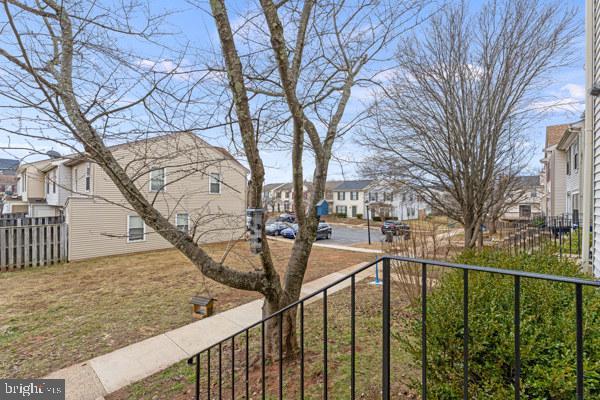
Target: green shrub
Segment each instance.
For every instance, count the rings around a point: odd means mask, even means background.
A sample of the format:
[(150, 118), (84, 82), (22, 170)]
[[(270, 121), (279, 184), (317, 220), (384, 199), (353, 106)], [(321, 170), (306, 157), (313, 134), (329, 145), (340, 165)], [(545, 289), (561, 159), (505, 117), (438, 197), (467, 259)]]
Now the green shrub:
[(335, 213), (335, 216), (338, 218), (347, 218), (347, 215), (344, 213)]
[[(573, 285), (521, 278), (521, 387), (523, 399), (574, 399), (576, 380), (575, 290)], [(503, 399), (514, 398), (513, 376), (514, 368), (514, 278), (478, 272), (469, 272), (469, 399)], [(463, 399), (463, 271), (454, 270), (443, 277), (439, 286), (428, 295), (427, 320), (428, 360), (428, 391), (431, 399)], [(457, 262), (492, 267), (532, 271), (549, 274), (581, 277), (576, 263), (566, 259), (561, 260), (555, 255), (556, 248), (544, 252), (511, 256), (498, 251), (466, 252), (457, 258)], [(584, 288), (584, 360), (586, 398), (600, 399), (600, 289)], [(403, 340), (409, 351), (417, 363), (421, 358), (420, 342)], [(417, 317), (412, 329), (414, 337), (420, 337), (421, 320)]]
[(372, 219), (374, 221), (381, 221), (381, 217), (379, 216), (373, 216)]
[(357, 213), (356, 216), (357, 219), (361, 219), (363, 218), (363, 214)]

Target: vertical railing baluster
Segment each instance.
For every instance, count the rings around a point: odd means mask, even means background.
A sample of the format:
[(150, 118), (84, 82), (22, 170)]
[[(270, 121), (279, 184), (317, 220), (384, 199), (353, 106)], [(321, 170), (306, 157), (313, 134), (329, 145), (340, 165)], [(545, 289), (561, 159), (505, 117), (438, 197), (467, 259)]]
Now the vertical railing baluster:
[(355, 400), (355, 388), (356, 384), (355, 379), (356, 346), (356, 325), (355, 321), (356, 313), (356, 303), (355, 294), (356, 290), (355, 275), (352, 275), (351, 278), (351, 388), (350, 386), (351, 394), (351, 400)]
[(195, 399), (198, 400), (200, 399), (200, 354), (197, 354), (196, 359), (196, 367), (195, 392)]
[(219, 385), (219, 400), (223, 399), (222, 398), (222, 342), (219, 342), (218, 347), (219, 354), (218, 361), (219, 373), (218, 377)]
[(282, 400), (283, 398), (283, 313), (278, 313), (278, 342), (279, 362), (279, 399)]
[(235, 340), (235, 336), (232, 336), (231, 341), (231, 393), (232, 399), (235, 399)]
[(422, 283), (421, 287), (422, 305), (422, 327), (421, 331), (422, 353), (422, 397), (421, 395), (422, 400), (427, 400), (427, 324), (426, 326), (427, 317), (427, 264), (423, 262), (422, 267)]
[(304, 400), (304, 372), (305, 374), (304, 367), (304, 304), (303, 300), (300, 304), (300, 398)]
[(468, 310), (469, 288), (469, 282), (468, 278), (469, 272), (466, 268), (463, 272), (463, 333), (463, 365), (464, 369), (463, 373), (464, 377), (463, 386), (463, 399), (468, 400), (469, 374), (468, 367), (469, 353), (469, 349), (468, 345), (469, 341), (469, 325)]
[(207, 391), (208, 399), (211, 399), (211, 348), (209, 348), (207, 352)]
[(245, 332), (245, 342), (246, 346), (245, 353), (245, 400), (249, 400), (249, 330), (248, 328)]
[(323, 293), (323, 398), (326, 400), (328, 399), (328, 337), (327, 333), (328, 329), (328, 320), (327, 297), (327, 289), (325, 289)]
[(265, 400), (266, 398), (266, 393), (265, 370), (265, 362), (266, 364), (265, 355), (265, 320), (261, 321), (261, 379), (262, 399)]
[(382, 384), (383, 400), (390, 400), (390, 326), (391, 322), (390, 317), (390, 310), (391, 306), (390, 301), (390, 288), (391, 284), (390, 263), (390, 259), (386, 256), (383, 260), (383, 287), (382, 312), (383, 316), (382, 361)]
[(518, 400), (520, 399), (520, 382), (521, 368), (520, 345), (520, 307), (521, 289), (521, 285), (520, 276), (514, 276), (514, 323), (515, 327), (514, 338), (515, 373), (514, 379), (515, 395), (515, 399)]
[(583, 301), (582, 284), (576, 284), (576, 331), (577, 375), (577, 400), (584, 400), (584, 377), (583, 354)]

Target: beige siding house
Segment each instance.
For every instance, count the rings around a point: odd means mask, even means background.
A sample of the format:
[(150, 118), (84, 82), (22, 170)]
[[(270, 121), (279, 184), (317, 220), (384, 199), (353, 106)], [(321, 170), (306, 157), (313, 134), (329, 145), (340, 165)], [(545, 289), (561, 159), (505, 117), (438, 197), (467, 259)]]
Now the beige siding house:
[(549, 216), (560, 216), (566, 213), (567, 209), (566, 198), (566, 184), (567, 160), (567, 154), (557, 147), (563, 135), (569, 129), (569, 123), (560, 125), (548, 126), (546, 129), (546, 140), (544, 152), (544, 158), (541, 160), (543, 165), (543, 203), (542, 209), (545, 214)]
[[(241, 238), (245, 231), (245, 214), (248, 170), (223, 149), (209, 145), (191, 133), (179, 133), (113, 147), (112, 152), (145, 197), (151, 201), (158, 210), (180, 228), (190, 231), (199, 243), (222, 241)], [(70, 261), (94, 257), (162, 249), (172, 247), (160, 235), (145, 225), (135, 211), (130, 207), (117, 187), (99, 166), (82, 157), (68, 157), (54, 162), (56, 168), (44, 167), (50, 177), (49, 187), (53, 188), (53, 179), (60, 179), (61, 194), (52, 192), (46, 199), (47, 204), (61, 204), (63, 192), (67, 192), (62, 207), (68, 228), (68, 257)], [(42, 176), (37, 179), (44, 182), (46, 178)]]

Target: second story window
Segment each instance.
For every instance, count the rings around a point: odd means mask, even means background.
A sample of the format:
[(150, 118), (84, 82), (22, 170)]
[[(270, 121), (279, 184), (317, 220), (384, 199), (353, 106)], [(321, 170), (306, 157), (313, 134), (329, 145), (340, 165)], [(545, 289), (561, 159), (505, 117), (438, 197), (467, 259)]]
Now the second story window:
[(337, 192), (337, 200), (345, 200), (345, 192)]
[(86, 167), (85, 178), (85, 191), (88, 192), (91, 190), (91, 165), (89, 162)]
[(358, 200), (358, 192), (350, 192), (350, 199), (353, 200)]
[(221, 192), (221, 177), (219, 173), (211, 173), (209, 177), (209, 193), (212, 194), (220, 194)]
[(52, 173), (52, 193), (56, 193), (56, 180), (57, 174), (56, 176), (56, 171), (55, 169)]
[(578, 142), (575, 142), (572, 147), (573, 160), (572, 165), (574, 171), (578, 170), (578, 152), (579, 154), (578, 147)]
[(22, 191), (27, 191), (27, 176), (26, 172), (24, 172), (21, 177), (22, 185), (21, 183)]
[(166, 183), (166, 179), (165, 168), (161, 168), (150, 171), (150, 192), (159, 192), (164, 190)]

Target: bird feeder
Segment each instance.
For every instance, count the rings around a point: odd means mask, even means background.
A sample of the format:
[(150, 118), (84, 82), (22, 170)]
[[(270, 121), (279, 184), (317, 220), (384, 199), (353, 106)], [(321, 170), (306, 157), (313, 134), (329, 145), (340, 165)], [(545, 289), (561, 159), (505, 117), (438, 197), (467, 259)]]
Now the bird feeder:
[(192, 310), (192, 318), (197, 320), (205, 318), (210, 316), (214, 314), (214, 307), (215, 299), (211, 297), (198, 296), (194, 296), (191, 298)]
[(247, 216), (249, 235), (250, 249), (253, 254), (260, 254), (262, 251), (262, 234), (264, 214), (264, 209), (260, 208), (248, 208), (247, 211)]

